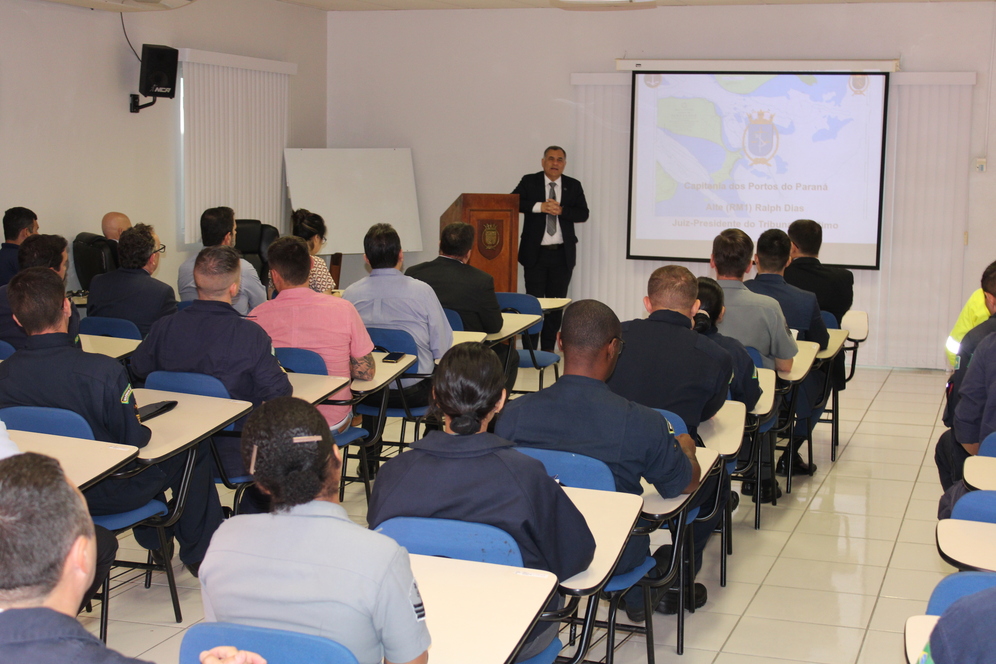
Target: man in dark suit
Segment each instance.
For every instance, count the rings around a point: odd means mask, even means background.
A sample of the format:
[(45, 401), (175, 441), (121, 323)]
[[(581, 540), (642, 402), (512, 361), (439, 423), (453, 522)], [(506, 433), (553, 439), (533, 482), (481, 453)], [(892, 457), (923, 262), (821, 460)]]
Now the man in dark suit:
[[(439, 249), (441, 254), (436, 259), (410, 267), (405, 274), (426, 283), (433, 289), (443, 308), (456, 311), (460, 316), (465, 331), (492, 333), (497, 332), (503, 327), (503, 317), (495, 294), (494, 279), (491, 275), (469, 264), (475, 237), (475, 227), (465, 223), (457, 222), (448, 225), (441, 231)], [(517, 375), (518, 363), (513, 363), (509, 368), (508, 389), (512, 389)], [(504, 366), (509, 347), (506, 343), (494, 348)]]
[[(523, 176), (513, 193), (520, 196), (519, 210), (524, 216), (518, 256), (519, 263), (523, 266), (526, 292), (537, 297), (566, 297), (576, 259), (576, 236), (573, 224), (587, 221), (589, 212), (581, 183), (575, 179), (562, 175), (566, 162), (566, 152), (560, 146), (550, 146), (545, 151), (541, 163), (544, 171)], [(541, 338), (541, 350), (555, 352), (556, 336), (561, 324), (562, 313), (558, 311), (546, 315)]]
[[(822, 242), (822, 226), (813, 220), (799, 219), (791, 223), (788, 229), (788, 234), (791, 241), (791, 262), (784, 272), (785, 281), (794, 286), (815, 293), (821, 310), (832, 313), (840, 325), (844, 315), (851, 307), (853, 300), (853, 274), (847, 269), (821, 264), (818, 257)], [(832, 366), (832, 374), (835, 386), (839, 390), (845, 389), (845, 377), (844, 352), (836, 357)]]
[(135, 323), (143, 337), (147, 335), (154, 322), (177, 311), (177, 302), (172, 287), (152, 277), (159, 264), (161, 255), (165, 250), (151, 225), (139, 224), (126, 230), (120, 236), (118, 250), (120, 267), (111, 272), (95, 276), (91, 282), (87, 308), (87, 316), (99, 316), (126, 319)]

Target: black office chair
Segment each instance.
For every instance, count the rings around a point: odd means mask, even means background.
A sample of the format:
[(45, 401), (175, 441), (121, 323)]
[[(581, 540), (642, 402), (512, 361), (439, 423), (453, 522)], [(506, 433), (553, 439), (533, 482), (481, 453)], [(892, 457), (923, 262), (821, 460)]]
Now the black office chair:
[(250, 264), (257, 270), (260, 280), (265, 286), (268, 282), (268, 266), (267, 257), (270, 244), (280, 236), (279, 230), (274, 226), (262, 223), (258, 220), (236, 219), (236, 242), (235, 247)]
[(117, 251), (116, 243), (98, 234), (83, 232), (77, 235), (73, 242), (73, 259), (77, 276), (83, 290), (89, 290), (90, 282), (94, 276), (115, 270), (118, 266)]

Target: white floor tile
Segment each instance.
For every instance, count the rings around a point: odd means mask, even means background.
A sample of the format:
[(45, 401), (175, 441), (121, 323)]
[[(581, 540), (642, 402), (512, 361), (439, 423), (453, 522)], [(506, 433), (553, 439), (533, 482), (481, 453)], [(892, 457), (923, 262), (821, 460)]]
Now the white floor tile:
[(729, 652), (828, 664), (851, 664), (855, 661), (863, 641), (865, 630), (751, 617), (744, 617), (733, 632), (722, 650)]
[(878, 595), (887, 569), (882, 567), (787, 558), (779, 558), (772, 567), (764, 583), (771, 585), (857, 594)]
[(891, 569), (901, 569), (937, 572), (947, 575), (958, 570), (942, 560), (934, 543), (926, 544), (902, 542), (897, 542), (889, 565)]
[(894, 569), (889, 568), (882, 585), (881, 596), (888, 597), (918, 600), (926, 602), (937, 583), (947, 575), (941, 572)]
[(856, 664), (906, 664), (905, 647), (905, 642), (902, 634), (868, 630), (858, 659)]
[(925, 610), (927, 604), (920, 600), (915, 600), (883, 597), (879, 597), (871, 620), (868, 627), (872, 630), (903, 633), (906, 620), (909, 616), (922, 614)]
[(854, 538), (841, 538), (834, 535), (823, 535), (798, 532), (792, 535), (782, 552), (782, 557), (830, 562), (877, 566), (883, 567), (887, 566), (894, 546), (894, 541)]
[(780, 587), (764, 585), (760, 589), (744, 615), (752, 617), (846, 627), (864, 628), (868, 626), (877, 598), (871, 595), (863, 595)]
[(902, 520), (898, 518), (867, 516), (814, 511), (810, 510), (805, 513), (794, 532), (799, 533), (830, 535), (841, 538), (852, 538), (875, 539), (894, 541), (900, 531)]
[(924, 521), (909, 519), (902, 521), (902, 525), (897, 540), (899, 542), (909, 542), (923, 544), (936, 545), (936, 521)]

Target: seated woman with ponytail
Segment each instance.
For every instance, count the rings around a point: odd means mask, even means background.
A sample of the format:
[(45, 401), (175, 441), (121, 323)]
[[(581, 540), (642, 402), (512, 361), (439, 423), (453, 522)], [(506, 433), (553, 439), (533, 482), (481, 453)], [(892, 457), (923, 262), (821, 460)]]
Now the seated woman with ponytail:
[(732, 399), (744, 403), (748, 411), (754, 408), (761, 394), (756, 369), (745, 347), (736, 339), (718, 333), (717, 326), (724, 316), (725, 311), (723, 290), (716, 281), (708, 277), (698, 277), (698, 297), (700, 304), (699, 312), (694, 316), (694, 330), (706, 336), (728, 352), (733, 359), (734, 372), (730, 387)]
[[(486, 431), (489, 424), (506, 402), (504, 369), (494, 353), (481, 343), (465, 343), (452, 347), (441, 359), (433, 377), (431, 408), (444, 423), (444, 431), (430, 431), (408, 451), (385, 463), (377, 476), (366, 519), (372, 529), (390, 518), (402, 516), (440, 518), (482, 523), (502, 529), (517, 541), (525, 567), (551, 571), (562, 581), (587, 568), (594, 554), (595, 542), (581, 513), (538, 461), (515, 450), (514, 444)], [(523, 660), (542, 651), (555, 637), (558, 623), (538, 623), (518, 657)]]

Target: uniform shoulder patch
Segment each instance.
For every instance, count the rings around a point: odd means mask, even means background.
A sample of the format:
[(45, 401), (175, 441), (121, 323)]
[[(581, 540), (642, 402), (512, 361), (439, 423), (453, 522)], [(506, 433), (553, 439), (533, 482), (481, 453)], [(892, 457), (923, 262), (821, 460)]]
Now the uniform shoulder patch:
[(422, 623), (425, 619), (425, 608), (417, 586), (417, 582), (413, 579), (410, 590), (409, 597), (417, 621)]
[(961, 367), (961, 355), (957, 355), (955, 359), (955, 363), (954, 367), (955, 371), (958, 371)]
[(123, 404), (127, 404), (131, 402), (130, 401), (133, 391), (131, 384), (129, 383), (126, 388), (122, 394), (120, 402)]

